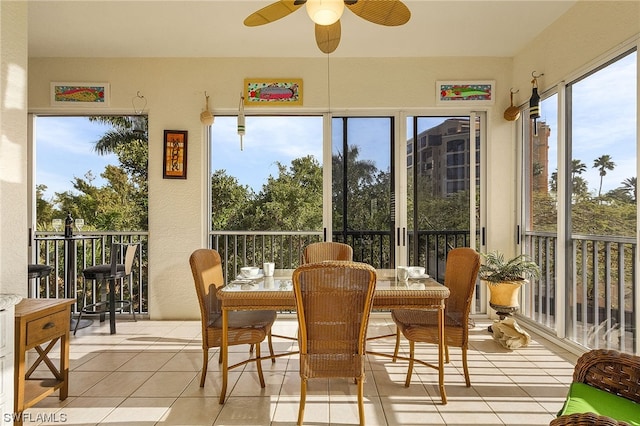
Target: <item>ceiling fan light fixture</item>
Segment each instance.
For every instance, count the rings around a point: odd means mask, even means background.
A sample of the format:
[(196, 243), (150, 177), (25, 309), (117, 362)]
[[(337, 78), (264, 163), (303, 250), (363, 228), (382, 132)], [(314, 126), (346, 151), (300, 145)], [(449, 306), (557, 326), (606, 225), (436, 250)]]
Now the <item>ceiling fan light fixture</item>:
[(306, 0), (306, 9), (309, 16), (313, 22), (319, 25), (331, 25), (338, 21), (344, 12), (344, 0)]

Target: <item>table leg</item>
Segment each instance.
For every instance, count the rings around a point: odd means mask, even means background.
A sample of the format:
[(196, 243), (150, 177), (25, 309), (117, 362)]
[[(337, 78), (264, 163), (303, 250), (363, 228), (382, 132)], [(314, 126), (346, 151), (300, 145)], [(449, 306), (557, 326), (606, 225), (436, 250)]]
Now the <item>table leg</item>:
[(228, 312), (226, 309), (222, 309), (222, 340), (220, 350), (221, 350), (222, 370), (222, 385), (220, 393), (219, 403), (224, 404), (226, 393), (228, 378)]
[(445, 342), (444, 307), (438, 308), (438, 329), (439, 333), (438, 354), (438, 368), (439, 388), (441, 394), (442, 404), (447, 404), (446, 393), (444, 383), (444, 354)]
[[(69, 363), (70, 340), (70, 333), (68, 332), (61, 336), (60, 349), (60, 359), (59, 363), (61, 379), (63, 383), (59, 391), (59, 400), (64, 400), (68, 397), (69, 381), (69, 369), (70, 361)], [(71, 306), (68, 306), (67, 312), (71, 318)]]

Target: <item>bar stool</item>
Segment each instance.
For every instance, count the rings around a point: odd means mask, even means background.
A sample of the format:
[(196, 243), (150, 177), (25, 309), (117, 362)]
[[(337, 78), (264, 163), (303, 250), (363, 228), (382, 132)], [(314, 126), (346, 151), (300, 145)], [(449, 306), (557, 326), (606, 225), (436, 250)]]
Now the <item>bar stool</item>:
[(116, 330), (115, 323), (115, 316), (116, 312), (121, 313), (125, 308), (129, 308), (133, 315), (133, 320), (137, 321), (135, 314), (135, 309), (132, 309), (132, 302), (131, 297), (127, 300), (123, 298), (116, 300), (116, 282), (121, 281), (120, 294), (124, 295), (124, 279), (129, 277), (132, 271), (133, 264), (139, 243), (113, 243), (111, 246), (111, 263), (88, 267), (83, 270), (83, 276), (85, 280), (85, 295), (86, 293), (86, 281), (92, 281), (101, 282), (104, 284), (108, 283), (108, 299), (85, 305), (80, 311), (74, 332), (74, 336), (83, 315), (100, 315), (102, 320), (107, 313), (109, 314), (110, 328), (110, 334), (115, 334)]
[[(41, 278), (48, 277), (52, 271), (53, 267), (49, 265), (39, 264), (28, 264), (28, 280), (29, 284), (28, 293), (28, 297), (31, 298), (39, 297), (38, 284)], [(31, 282), (32, 279), (35, 279), (35, 282)]]

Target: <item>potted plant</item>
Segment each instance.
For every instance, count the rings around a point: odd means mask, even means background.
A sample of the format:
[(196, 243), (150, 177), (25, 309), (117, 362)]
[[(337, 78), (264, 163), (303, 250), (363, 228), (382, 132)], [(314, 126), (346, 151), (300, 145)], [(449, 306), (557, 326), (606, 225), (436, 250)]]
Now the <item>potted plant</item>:
[(508, 260), (505, 260), (504, 254), (497, 251), (485, 254), (481, 253), (484, 261), (479, 270), (479, 278), (486, 283), (490, 293), (490, 306), (495, 309), (501, 320), (517, 311), (519, 307), (518, 299), (519, 289), (522, 285), (528, 282), (528, 279), (540, 277), (540, 268), (527, 254), (520, 254)]

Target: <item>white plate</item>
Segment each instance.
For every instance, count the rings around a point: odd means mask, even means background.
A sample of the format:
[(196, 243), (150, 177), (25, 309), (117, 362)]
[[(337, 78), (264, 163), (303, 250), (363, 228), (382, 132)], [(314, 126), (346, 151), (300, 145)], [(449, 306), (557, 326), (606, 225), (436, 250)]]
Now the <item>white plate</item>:
[(246, 276), (242, 273), (237, 276), (237, 279), (249, 279), (253, 280), (261, 278), (265, 277), (264, 276), (264, 274), (260, 273), (254, 276)]

